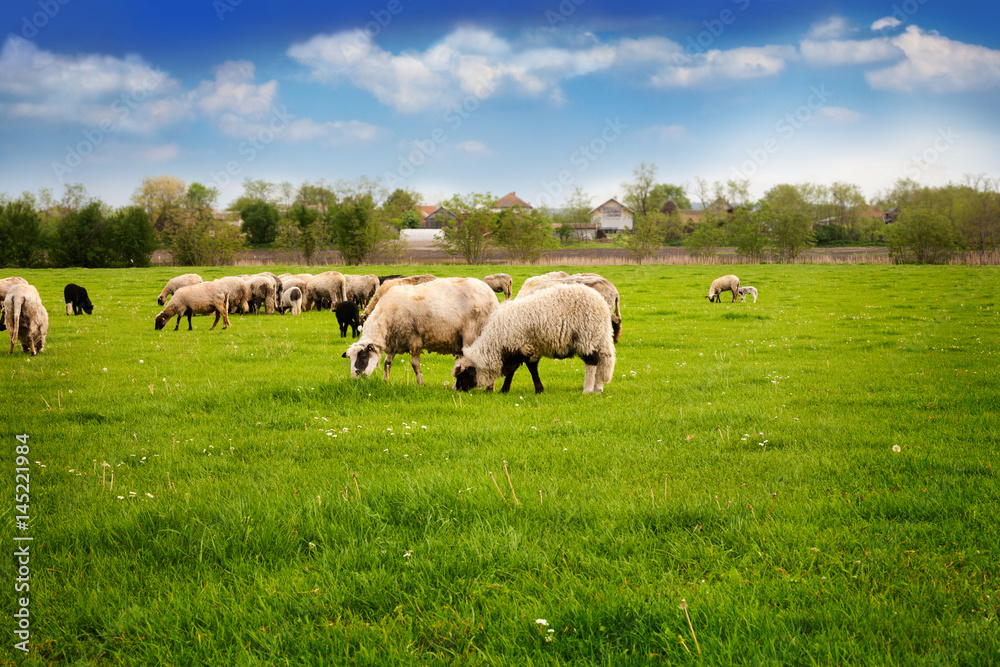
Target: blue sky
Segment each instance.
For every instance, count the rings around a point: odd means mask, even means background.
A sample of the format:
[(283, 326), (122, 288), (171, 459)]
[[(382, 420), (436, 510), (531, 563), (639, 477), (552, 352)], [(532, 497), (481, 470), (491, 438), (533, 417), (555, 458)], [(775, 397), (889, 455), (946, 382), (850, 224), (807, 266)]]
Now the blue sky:
[(58, 196), (66, 183), (80, 183), (112, 205), (124, 205), (143, 177), (167, 174), (221, 188), (221, 205), (239, 196), (244, 177), (293, 182), (369, 177), (418, 191), (430, 205), (455, 193), (515, 191), (532, 204), (559, 205), (572, 186), (581, 186), (597, 204), (619, 193), (639, 162), (656, 163), (659, 181), (693, 187), (695, 180), (749, 179), (753, 197), (780, 183), (855, 183), (871, 198), (903, 176), (931, 185), (961, 180), (968, 172), (1000, 177), (1000, 35), (995, 2), (722, 0), (700, 3), (561, 0), (494, 4), (400, 0), (353, 2), (219, 0), (119, 3), (72, 0), (5, 2), (0, 12), (0, 193), (51, 187)]

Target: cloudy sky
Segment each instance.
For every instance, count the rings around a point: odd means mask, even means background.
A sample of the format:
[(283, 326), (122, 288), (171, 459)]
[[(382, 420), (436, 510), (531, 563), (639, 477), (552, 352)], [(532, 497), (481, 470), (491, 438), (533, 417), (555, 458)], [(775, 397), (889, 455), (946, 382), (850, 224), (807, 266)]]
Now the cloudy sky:
[(95, 0), (9, 0), (0, 10), (0, 193), (79, 184), (114, 205), (125, 204), (144, 176), (167, 174), (221, 188), (221, 205), (240, 195), (243, 178), (294, 182), (370, 177), (421, 192), (427, 204), (457, 193), (513, 191), (533, 204), (557, 204), (577, 184), (598, 202), (618, 194), (638, 162), (656, 163), (659, 181), (691, 186), (698, 176), (710, 181), (748, 178), (755, 197), (777, 183), (854, 182), (871, 198), (903, 176), (931, 185), (960, 180), (968, 172), (1000, 177), (1000, 34), (996, 1), (718, 0), (708, 2), (567, 0), (491, 3), (372, 0), (357, 2), (226, 0), (99, 2)]

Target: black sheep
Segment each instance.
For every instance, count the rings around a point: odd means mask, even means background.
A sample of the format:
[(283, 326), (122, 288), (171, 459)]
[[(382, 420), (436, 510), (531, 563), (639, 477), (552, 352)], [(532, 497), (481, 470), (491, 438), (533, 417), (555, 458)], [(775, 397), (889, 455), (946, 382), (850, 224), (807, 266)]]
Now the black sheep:
[(349, 301), (343, 301), (337, 304), (335, 311), (340, 330), (341, 337), (346, 337), (347, 328), (350, 326), (352, 330), (352, 338), (358, 338), (358, 329), (360, 325), (359, 312), (359, 308), (356, 303)]
[(84, 311), (87, 315), (92, 314), (93, 306), (89, 298), (87, 291), (84, 287), (71, 283), (65, 286), (64, 291), (64, 300), (66, 304), (67, 315), (77, 315)]

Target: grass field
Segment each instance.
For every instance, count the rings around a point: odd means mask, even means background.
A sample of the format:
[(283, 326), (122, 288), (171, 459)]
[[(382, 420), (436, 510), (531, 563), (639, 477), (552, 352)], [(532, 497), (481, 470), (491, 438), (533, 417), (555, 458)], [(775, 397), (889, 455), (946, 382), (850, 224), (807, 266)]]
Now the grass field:
[[(13, 630), (5, 632), (0, 662), (151, 665), (336, 664), (686, 664), (999, 665), (1000, 516), (1000, 317), (996, 267), (739, 266), (741, 279), (761, 291), (758, 304), (710, 303), (703, 297), (720, 267), (598, 267), (621, 290), (624, 327), (614, 379), (600, 396), (582, 395), (583, 365), (579, 359), (540, 362), (545, 393), (535, 397), (527, 370), (518, 371), (511, 394), (457, 394), (449, 388), (452, 358), (424, 355), (425, 387), (416, 386), (406, 356), (396, 361), (390, 379), (351, 380), (333, 314), (233, 316), (230, 329), (210, 331), (211, 318), (196, 317), (194, 331), (153, 330), (157, 293), (177, 269), (20, 271), (39, 288), (51, 319), (45, 353), (1, 355), (4, 549), (10, 555), (30, 535), (30, 654), (16, 650)], [(15, 529), (16, 434), (29, 435), (30, 526)], [(72, 280), (87, 287), (96, 308), (92, 316), (65, 316), (61, 287)], [(392, 267), (393, 271), (483, 276), (493, 267)], [(20, 608), (11, 575), (0, 604), (7, 620)], [(512, 266), (516, 289), (535, 270)], [(208, 268), (199, 271), (206, 280), (239, 271)]]

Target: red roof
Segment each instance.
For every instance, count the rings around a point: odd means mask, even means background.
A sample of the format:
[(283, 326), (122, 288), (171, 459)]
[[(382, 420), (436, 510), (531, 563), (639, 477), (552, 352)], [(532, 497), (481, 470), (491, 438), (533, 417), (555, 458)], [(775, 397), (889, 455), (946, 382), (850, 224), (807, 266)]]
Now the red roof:
[(528, 209), (532, 208), (531, 205), (516, 196), (515, 192), (511, 192), (498, 200), (494, 205), (494, 208), (508, 208), (519, 207), (524, 209)]
[(425, 206), (418, 206), (417, 209), (421, 214), (423, 218), (431, 214), (436, 210), (437, 210), (438, 206), (434, 205), (427, 205)]

